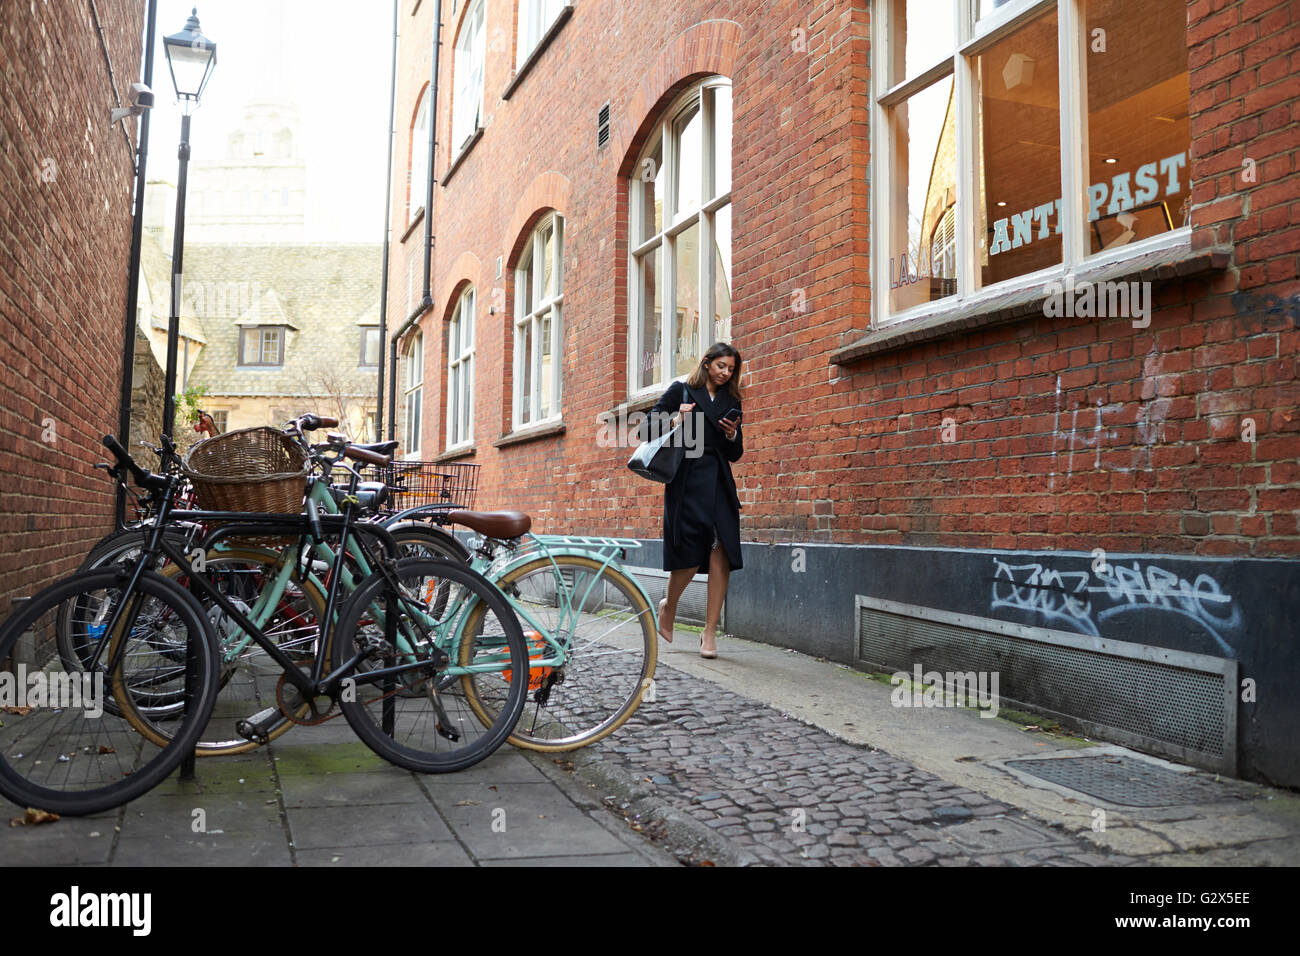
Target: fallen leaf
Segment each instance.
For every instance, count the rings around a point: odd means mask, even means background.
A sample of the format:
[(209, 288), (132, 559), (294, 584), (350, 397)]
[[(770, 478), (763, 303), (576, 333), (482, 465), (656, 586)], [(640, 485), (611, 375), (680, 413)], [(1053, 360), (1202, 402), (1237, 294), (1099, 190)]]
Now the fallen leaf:
[(34, 708), (27, 706), (6, 706), (0, 709), (5, 713), (23, 716), (27, 716), (32, 712)]
[(105, 745), (100, 745), (98, 749), (98, 753), (102, 755), (108, 754), (112, 754), (116, 753), (115, 748)]
[(60, 820), (60, 815), (33, 808), (27, 808), (23, 817), (14, 818), (10, 820), (10, 827), (24, 825), (35, 825), (56, 822)]
[(698, 865), (702, 867), (715, 867), (716, 865), (713, 861), (709, 860), (702, 860)]
[(499, 788), (495, 785), (489, 785), (488, 789), (492, 790), (493, 791), (497, 791), (498, 789)]
[(466, 799), (468, 800), (463, 800), (456, 803), (455, 806), (476, 806), (481, 803), (478, 801), (470, 800)]

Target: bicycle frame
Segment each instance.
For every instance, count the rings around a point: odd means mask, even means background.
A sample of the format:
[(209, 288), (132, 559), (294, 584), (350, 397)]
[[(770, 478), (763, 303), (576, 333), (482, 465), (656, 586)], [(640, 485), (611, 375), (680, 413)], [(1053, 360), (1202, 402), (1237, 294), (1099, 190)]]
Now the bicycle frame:
[[(575, 633), (579, 616), (588, 603), (605, 570), (610, 567), (623, 572), (628, 581), (638, 590), (653, 614), (654, 603), (636, 578), (627, 573), (617, 559), (626, 549), (642, 547), (640, 542), (634, 539), (561, 535), (534, 535), (530, 533), (524, 536), (525, 545), (513, 547), (508, 543), (492, 539), (508, 550), (504, 556), (490, 559), (477, 554), (471, 566), (495, 585), (516, 569), (544, 557), (550, 560), (557, 585), (556, 592), (562, 626), (559, 632), (569, 634)], [(567, 662), (568, 652), (557, 637), (509, 594), (503, 592), (516, 615), (555, 652), (549, 657), (530, 657), (530, 665), (537, 667), (561, 667)], [(591, 581), (579, 597), (565, 584), (559, 567), (554, 558), (559, 556), (573, 556), (590, 558), (601, 561), (600, 569), (591, 575)]]

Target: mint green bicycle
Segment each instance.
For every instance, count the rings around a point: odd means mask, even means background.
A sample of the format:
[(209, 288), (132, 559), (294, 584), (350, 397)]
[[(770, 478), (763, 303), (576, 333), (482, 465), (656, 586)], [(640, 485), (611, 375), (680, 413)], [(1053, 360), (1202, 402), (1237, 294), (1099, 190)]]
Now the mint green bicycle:
[[(635, 539), (530, 534), (531, 518), (519, 512), (480, 512), (451, 510), (423, 515), (436, 522), (461, 524), (479, 535), (472, 545), (472, 566), (504, 593), (523, 628), (529, 654), (528, 700), (509, 742), (522, 748), (551, 753), (570, 751), (605, 738), (623, 725), (644, 700), (653, 700), (657, 650), (657, 621), (653, 605), (643, 587), (619, 563), (626, 550), (642, 546)], [(466, 695), (470, 708), (488, 726), (498, 718), (496, 707), (469, 688)], [(405, 555), (423, 555), (418, 540), (401, 541)]]

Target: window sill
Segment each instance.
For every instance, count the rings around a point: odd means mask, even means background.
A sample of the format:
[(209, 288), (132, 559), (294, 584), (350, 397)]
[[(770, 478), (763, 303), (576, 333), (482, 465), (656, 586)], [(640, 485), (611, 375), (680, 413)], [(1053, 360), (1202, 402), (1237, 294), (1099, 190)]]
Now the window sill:
[(452, 461), (458, 459), (475, 455), (477, 446), (469, 445), (449, 450), (431, 459), (432, 462), (437, 463)]
[[(1044, 304), (1048, 297), (1046, 283), (1068, 280), (1064, 269), (1032, 285), (1014, 289), (939, 309), (916, 318), (871, 330), (830, 353), (830, 364), (846, 365), (880, 354), (971, 330), (1009, 322), (1023, 317), (1044, 315)], [(1195, 250), (1187, 246), (1179, 249), (1158, 249), (1117, 261), (1104, 262), (1073, 270), (1072, 275), (1076, 286), (1087, 282), (1122, 281), (1160, 281), (1224, 270), (1231, 261), (1231, 250), (1223, 247)]]
[(401, 243), (405, 243), (424, 219), (424, 208), (420, 207), (399, 240)]
[(654, 406), (667, 389), (667, 384), (661, 389), (656, 389), (652, 391), (638, 393), (608, 411), (606, 414), (619, 418), (630, 413), (648, 410)]
[(501, 448), (556, 436), (562, 434), (566, 431), (566, 425), (561, 421), (554, 421), (543, 425), (529, 426), (509, 433), (493, 443), (494, 447)]
[(508, 101), (513, 93), (541, 56), (566, 22), (570, 19), (573, 12), (573, 5), (569, 4), (562, 8), (546, 32), (525, 60), (519, 67), (501, 95), (501, 100)]
[(441, 184), (444, 188), (476, 144), (483, 137), (484, 127), (479, 126), (453, 160), (441, 179)]

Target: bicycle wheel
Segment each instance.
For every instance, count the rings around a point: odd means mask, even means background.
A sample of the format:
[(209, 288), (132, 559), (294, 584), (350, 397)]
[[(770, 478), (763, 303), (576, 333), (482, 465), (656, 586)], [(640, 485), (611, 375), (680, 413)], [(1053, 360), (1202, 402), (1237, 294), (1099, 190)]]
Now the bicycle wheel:
[[(62, 608), (57, 637), (57, 645), (64, 668), (70, 672), (83, 671), (98, 647), (100, 636), (95, 630), (75, 629), (70, 625), (73, 620), (86, 621), (93, 619), (93, 612), (88, 608), (67, 604)], [(112, 568), (124, 562), (133, 562), (140, 556), (148, 530), (129, 529), (111, 534), (99, 542), (91, 551), (78, 569), (78, 573)], [(185, 534), (168, 530), (163, 533), (168, 541), (184, 551), (187, 539)], [(166, 555), (161, 555), (153, 570), (161, 571), (168, 562)]]
[[(99, 541), (90, 551), (79, 567), (80, 571), (96, 570), (112, 566), (122, 561), (138, 557), (148, 535), (152, 533), (152, 528), (128, 528), (111, 533)], [(168, 527), (163, 535), (180, 550), (185, 551), (193, 538), (194, 524), (183, 527)], [(160, 570), (167, 560), (166, 555), (161, 555), (159, 563), (153, 570)]]
[[(292, 717), (305, 718), (311, 708), (294, 693), (287, 694), (288, 712), (281, 707), (276, 691), (283, 669), (215, 602), (190, 589), (213, 627), (220, 648), (222, 679), (216, 706), (194, 749), (198, 757), (245, 753), (281, 736), (293, 726)], [(309, 667), (316, 657), (320, 621), (324, 615), (325, 600), (313, 583), (300, 581), (295, 572), (277, 593), (272, 590), (281, 555), (261, 548), (211, 552), (206, 556), (204, 577), (261, 627), (267, 637), (300, 666)], [(178, 708), (174, 706), (140, 708), (138, 731), (159, 745), (173, 734)], [(164, 570), (164, 575), (188, 588), (188, 576), (173, 564)], [(259, 737), (251, 740), (238, 732), (242, 723), (255, 724)], [(264, 607), (255, 613), (260, 598)]]
[[(420, 559), (403, 559), (396, 567), (400, 594), (390, 590), (382, 571), (363, 581), (342, 609), (333, 642), (332, 671), (337, 672), (357, 651), (369, 651), (368, 659), (353, 671), (341, 695), (341, 709), (358, 736), (378, 754), (398, 766), (424, 773), (454, 772), (473, 765), (494, 752), (507, 738), (524, 704), (525, 682), (507, 680), (508, 673), (521, 673), (528, 659), (520, 626), (505, 599), (484, 577), (458, 562)], [(478, 720), (466, 701), (462, 679), (467, 665), (486, 670), (474, 679), (495, 705), (493, 721)], [(385, 677), (374, 670), (421, 661), (429, 663), (423, 668)], [(436, 612), (429, 598), (445, 590), (447, 598)], [(396, 646), (385, 639), (386, 625), (390, 619), (396, 632)], [(441, 651), (451, 660), (440, 663)]]
[[(657, 665), (657, 643), (653, 613), (641, 590), (621, 571), (592, 558), (572, 555), (543, 556), (513, 569), (495, 582), (517, 610), (533, 662), (557, 657), (561, 653), (541, 636), (546, 633), (563, 650), (563, 663), (558, 666), (531, 665), (529, 677), (529, 699), (509, 742), (523, 748), (552, 753), (573, 750), (608, 736), (628, 719), (648, 692)], [(494, 720), (494, 707), (471, 688), (468, 701), (482, 720)]]
[[(436, 529), (415, 525), (406, 525), (392, 531), (392, 535), (397, 543), (399, 558), (418, 558), (448, 560), (468, 565), (467, 552), (447, 533)], [(432, 613), (436, 616), (441, 615), (445, 609), (449, 600), (451, 584), (445, 583), (428, 596)]]
[(465, 564), (469, 564), (469, 553), (451, 534), (435, 527), (413, 524), (406, 524), (390, 530), (398, 544), (400, 557), (421, 557), (453, 560)]
[[(64, 580), (38, 593), (0, 628), (0, 793), (19, 805), (72, 815), (100, 812), (138, 797), (159, 783), (182, 762), (210, 715), (217, 693), (217, 649), (212, 633), (196, 604), (182, 589), (155, 572), (145, 571), (104, 649), (104, 666), (90, 672), (65, 670), (58, 649), (59, 617), (71, 606), (94, 614), (94, 620), (77, 620), (76, 628), (104, 630), (123, 601), (127, 577), (107, 569)], [(174, 737), (160, 745), (135, 733), (132, 722), (105, 707), (110, 694), (120, 714), (135, 714), (141, 687), (181, 695)], [(181, 667), (168, 660), (162, 671), (151, 671), (147, 662), (180, 651)], [(187, 652), (194, 656), (189, 701), (185, 701)], [(126, 669), (134, 673), (137, 685), (123, 679)]]

